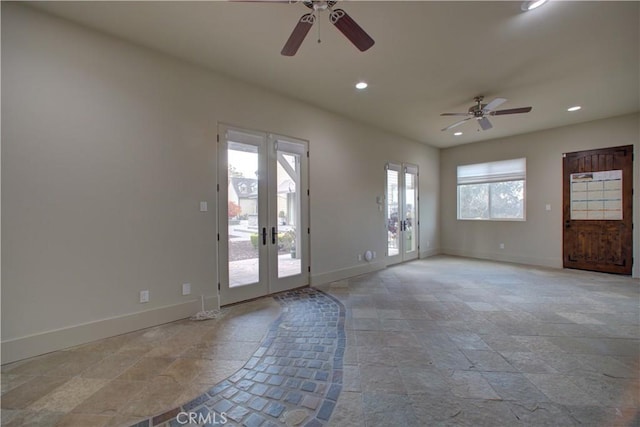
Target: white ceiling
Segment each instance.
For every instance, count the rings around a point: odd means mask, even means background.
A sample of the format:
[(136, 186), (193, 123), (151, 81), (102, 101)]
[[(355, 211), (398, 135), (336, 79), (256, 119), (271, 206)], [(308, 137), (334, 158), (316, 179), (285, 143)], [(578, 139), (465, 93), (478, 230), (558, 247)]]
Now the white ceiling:
[[(596, 2), (552, 1), (538, 9), (523, 13), (519, 2), (347, 1), (339, 3), (377, 42), (369, 51), (361, 53), (329, 23), (326, 14), (320, 18), (321, 43), (317, 43), (316, 24), (294, 58), (281, 56), (280, 51), (300, 16), (309, 10), (302, 4), (251, 2), (55, 2), (34, 3), (39, 8), (234, 77), (270, 89), (369, 124), (438, 147), (444, 147), (513, 135), (633, 112), (640, 111), (640, 2)], [(440, 112), (465, 111), (473, 104), (472, 97), (483, 94), (488, 101), (498, 96), (509, 99), (500, 109), (533, 105), (532, 113), (491, 118), (495, 128), (481, 132), (473, 119), (458, 128), (465, 133), (458, 137), (439, 130), (456, 121), (455, 117), (440, 117)], [(370, 84), (366, 91), (357, 91), (353, 85), (362, 78)], [(567, 113), (567, 107), (578, 104), (584, 107), (579, 112)]]

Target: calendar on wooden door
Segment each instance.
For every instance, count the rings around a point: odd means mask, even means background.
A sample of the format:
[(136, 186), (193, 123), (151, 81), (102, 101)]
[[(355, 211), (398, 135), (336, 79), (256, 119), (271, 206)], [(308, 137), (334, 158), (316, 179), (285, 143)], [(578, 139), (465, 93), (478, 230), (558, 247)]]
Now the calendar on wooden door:
[(622, 170), (609, 170), (611, 171), (576, 173), (570, 174), (571, 202), (571, 220), (623, 220), (622, 201)]

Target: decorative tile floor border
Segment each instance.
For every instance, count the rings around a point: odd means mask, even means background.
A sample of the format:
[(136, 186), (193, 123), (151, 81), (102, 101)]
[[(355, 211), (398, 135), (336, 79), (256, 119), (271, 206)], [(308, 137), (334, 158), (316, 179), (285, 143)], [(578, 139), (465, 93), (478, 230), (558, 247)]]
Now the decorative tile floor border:
[(314, 288), (304, 288), (278, 294), (273, 297), (282, 305), (282, 313), (270, 327), (263, 341), (248, 362), (236, 373), (212, 388), (206, 393), (179, 407), (138, 423), (131, 427), (202, 425), (207, 426), (218, 425), (256, 427), (291, 426), (318, 427), (326, 425), (332, 413), (342, 389), (343, 359), (346, 345), (345, 326), (345, 308), (337, 299)]

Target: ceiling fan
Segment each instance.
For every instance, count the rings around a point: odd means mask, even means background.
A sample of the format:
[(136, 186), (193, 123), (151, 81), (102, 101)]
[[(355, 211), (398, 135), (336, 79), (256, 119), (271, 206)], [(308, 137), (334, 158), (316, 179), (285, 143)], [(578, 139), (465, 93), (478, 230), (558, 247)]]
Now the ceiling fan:
[(477, 104), (470, 107), (467, 112), (461, 113), (442, 113), (441, 116), (469, 116), (442, 129), (442, 131), (446, 131), (462, 124), (471, 119), (475, 118), (483, 131), (491, 129), (493, 126), (486, 116), (495, 116), (512, 114), (527, 113), (532, 110), (532, 106), (509, 109), (497, 110), (495, 109), (508, 100), (501, 98), (497, 98), (486, 104), (482, 103), (484, 96), (478, 96), (473, 99)]
[(281, 52), (285, 56), (294, 56), (311, 28), (316, 21), (319, 13), (329, 9), (329, 21), (341, 32), (361, 51), (365, 51), (374, 45), (375, 41), (342, 9), (332, 9), (337, 2), (336, 0), (304, 0), (301, 2), (313, 12), (304, 14), (299, 20)]

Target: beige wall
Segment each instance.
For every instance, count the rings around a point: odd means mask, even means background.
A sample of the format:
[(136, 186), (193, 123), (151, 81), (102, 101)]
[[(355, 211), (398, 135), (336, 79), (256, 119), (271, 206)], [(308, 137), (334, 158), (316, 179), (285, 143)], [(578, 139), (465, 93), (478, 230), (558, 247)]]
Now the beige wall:
[[(197, 310), (199, 294), (214, 299), (216, 283), (216, 136), (218, 122), (310, 140), (311, 231), (312, 282), (341, 278), (384, 265), (385, 234), (383, 213), (378, 210), (375, 198), (384, 192), (384, 163), (391, 160), (418, 163), (421, 173), (421, 239), (438, 248), (439, 151), (206, 70), (38, 12), (24, 6), (2, 2), (2, 362), (187, 316)], [(357, 261), (357, 254), (369, 249), (380, 254), (373, 265)], [(138, 291), (149, 288), (152, 302), (138, 304)], [(182, 282), (192, 283), (192, 296), (181, 296)], [(208, 201), (209, 212), (198, 212), (200, 200)]]
[[(633, 114), (501, 139), (455, 147), (441, 151), (441, 248), (444, 253), (562, 268), (562, 153), (632, 144), (637, 158), (640, 138), (640, 115)], [(456, 219), (456, 173), (458, 165), (527, 157), (526, 202), (526, 222), (484, 221), (460, 221)], [(634, 251), (636, 262), (633, 275), (638, 278), (640, 272), (638, 259), (640, 255), (639, 223), (640, 211), (638, 184), (639, 168), (636, 160), (634, 167), (634, 181), (636, 189), (634, 199)], [(551, 204), (551, 211), (544, 210), (547, 204)], [(500, 242), (505, 244), (504, 250), (499, 249)]]

